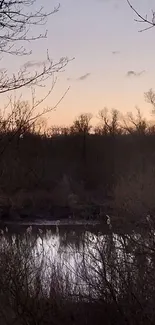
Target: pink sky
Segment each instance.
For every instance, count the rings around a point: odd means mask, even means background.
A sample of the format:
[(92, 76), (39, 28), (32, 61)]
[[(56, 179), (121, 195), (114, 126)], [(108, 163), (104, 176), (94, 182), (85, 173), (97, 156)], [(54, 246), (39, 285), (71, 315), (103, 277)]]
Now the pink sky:
[[(53, 92), (45, 103), (45, 105), (54, 105), (70, 85), (69, 91), (55, 112), (50, 115), (49, 122), (53, 124), (70, 124), (75, 117), (82, 112), (91, 112), (95, 117), (99, 110), (106, 106), (110, 109), (115, 108), (119, 109), (121, 112), (134, 111), (135, 104), (139, 106), (146, 116), (150, 116), (151, 107), (144, 100), (144, 92), (151, 88), (155, 88), (155, 66), (154, 62), (155, 54), (155, 28), (146, 32), (140, 33), (137, 31), (143, 26), (134, 22), (134, 14), (127, 4), (126, 0), (62, 0), (60, 10), (58, 13), (49, 18), (48, 25), (48, 37), (46, 40), (38, 41), (32, 44), (33, 53), (31, 57), (25, 58), (13, 58), (5, 57), (1, 62), (2, 68), (7, 66), (9, 72), (17, 71), (19, 67), (28, 61), (40, 62), (46, 58), (46, 49), (48, 48), (50, 56), (56, 60), (63, 56), (74, 57), (76, 59), (69, 63), (64, 72), (59, 74), (57, 83)], [(153, 0), (131, 0), (133, 5), (144, 15), (147, 13), (151, 18), (151, 9), (155, 9), (155, 4)], [(53, 6), (57, 4), (56, 0), (52, 1), (44, 0), (45, 9), (50, 10)], [(37, 96), (42, 96), (45, 91), (50, 87), (50, 81), (48, 81), (46, 89), (42, 89), (36, 90)], [(28, 90), (23, 89), (20, 93), (22, 93), (24, 99), (29, 98), (30, 94)], [(6, 95), (1, 96), (1, 102), (6, 101)], [(126, 76), (129, 71), (133, 71), (135, 75)], [(37, 0), (37, 5), (42, 4), (42, 0)]]

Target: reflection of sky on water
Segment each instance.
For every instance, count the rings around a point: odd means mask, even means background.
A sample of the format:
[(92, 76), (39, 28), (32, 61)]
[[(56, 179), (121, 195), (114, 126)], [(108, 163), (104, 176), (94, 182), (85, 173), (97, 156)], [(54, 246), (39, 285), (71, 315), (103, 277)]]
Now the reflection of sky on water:
[[(62, 281), (64, 287), (70, 285), (70, 292), (75, 293), (83, 292), (88, 296), (90, 289), (95, 297), (101, 289), (104, 290), (104, 286), (108, 283), (112, 284), (119, 295), (122, 279), (125, 282), (129, 274), (136, 280), (139, 270), (139, 251), (143, 253), (144, 245), (146, 250), (150, 245), (150, 238), (141, 234), (137, 234), (133, 233), (129, 235), (120, 235), (110, 232), (107, 234), (100, 233), (94, 234), (93, 232), (86, 230), (82, 232), (82, 235), (74, 230), (68, 232), (62, 231), (62, 229), (57, 227), (56, 233), (52, 230), (46, 230), (45, 232), (40, 229), (35, 234), (30, 227), (24, 234), (16, 234), (9, 236), (9, 233), (5, 233), (0, 238), (0, 247), (1, 251), (8, 249), (12, 245), (19, 251), (23, 252), (23, 246), (25, 250), (23, 257), (24, 262), (24, 255), (31, 258), (30, 267), (35, 270), (35, 274), (41, 276), (41, 280), (45, 290), (49, 291), (53, 282), (58, 278)], [(144, 262), (145, 268), (151, 267), (152, 263), (149, 253)]]
[[(75, 292), (77, 283), (79, 287), (87, 293), (88, 285), (88, 280), (91, 281), (92, 290), (96, 283), (100, 281), (106, 269), (106, 273), (107, 281), (112, 281), (114, 275), (111, 271), (111, 266), (115, 264), (125, 272), (126, 262), (127, 258), (130, 265), (133, 263), (133, 256), (131, 252), (128, 252), (125, 256), (122, 237), (116, 234), (106, 235), (101, 234), (97, 236), (88, 231), (85, 232), (84, 241), (80, 243), (78, 249), (74, 243), (70, 243), (64, 247), (61, 243), (60, 237), (58, 232), (54, 235), (49, 231), (42, 237), (38, 237), (34, 251), (36, 257), (36, 265), (42, 264), (43, 278), (45, 282), (50, 278), (51, 268), (54, 265), (57, 270), (61, 270), (65, 281), (66, 274), (71, 282)], [(119, 274), (116, 269), (115, 280), (115, 285), (119, 288)]]
[[(59, 263), (62, 267), (74, 270), (77, 268), (77, 264), (81, 262), (83, 255), (87, 256), (87, 262), (91, 263), (93, 257), (96, 257), (96, 261), (97, 259), (99, 263), (99, 258), (101, 258), (101, 253), (105, 254), (104, 258), (107, 258), (106, 253), (108, 254), (108, 249), (115, 250), (115, 258), (122, 263), (124, 255), (124, 243), (121, 236), (116, 234), (106, 235), (95, 235), (88, 231), (85, 232), (84, 241), (80, 243), (78, 249), (74, 242), (64, 246), (61, 246), (61, 239), (58, 232), (56, 234), (52, 234), (49, 230), (42, 237), (41, 233), (37, 239), (35, 248), (34, 253), (36, 257), (40, 256), (41, 260), (43, 257), (47, 266), (48, 262), (52, 262)], [(128, 252), (128, 256), (132, 262), (132, 254)], [(136, 233), (134, 237), (136, 241), (139, 237)]]

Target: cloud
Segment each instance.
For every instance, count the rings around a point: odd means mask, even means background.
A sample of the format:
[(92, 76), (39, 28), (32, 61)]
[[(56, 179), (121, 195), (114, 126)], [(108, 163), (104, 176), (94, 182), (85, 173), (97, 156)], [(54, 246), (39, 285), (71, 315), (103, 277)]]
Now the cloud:
[(76, 78), (72, 78), (68, 77), (67, 80), (70, 81), (83, 81), (87, 79), (91, 74), (92, 73), (87, 73), (83, 75), (82, 75), (79, 77), (75, 79)]
[(87, 73), (83, 75), (76, 79), (79, 81), (83, 81), (88, 78), (91, 74), (92, 73)]
[(146, 72), (147, 71), (143, 70), (139, 72), (133, 71), (134, 70), (129, 70), (126, 75), (128, 77), (139, 77), (140, 76)]
[(39, 67), (43, 66), (46, 62), (47, 61), (39, 61), (37, 62), (33, 61), (29, 61), (27, 62), (22, 66), (25, 68)]
[(112, 51), (112, 54), (115, 55), (120, 53), (120, 51)]

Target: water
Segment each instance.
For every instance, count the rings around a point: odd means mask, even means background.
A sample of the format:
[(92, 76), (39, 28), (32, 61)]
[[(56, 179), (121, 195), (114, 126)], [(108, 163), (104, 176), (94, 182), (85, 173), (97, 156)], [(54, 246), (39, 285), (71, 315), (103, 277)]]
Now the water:
[(151, 274), (155, 274), (155, 238), (154, 231), (148, 227), (148, 229), (137, 234), (133, 231), (129, 234), (119, 234), (108, 228), (102, 227), (99, 225), (76, 226), (71, 225), (66, 227), (65, 225), (61, 226), (37, 227), (11, 226), (1, 232), (0, 241), (0, 272), (5, 267), (10, 274), (22, 274), (22, 282), (28, 275), (29, 281), (28, 287), (33, 291), (36, 279), (41, 283), (42, 290), (48, 294), (52, 291), (55, 285), (62, 295), (69, 295), (75, 298), (78, 297), (98, 299), (104, 296), (108, 299), (113, 299), (113, 294), (118, 299), (123, 295), (127, 298), (128, 287), (132, 288), (134, 295), (140, 294), (145, 286), (146, 298), (155, 288), (154, 282)]
[[(0, 234), (0, 323), (12, 324), (12, 317), (18, 321), (13, 324), (53, 324), (53, 317), (58, 318), (57, 324), (99, 324), (104, 323), (121, 325), (128, 324), (155, 324), (155, 314), (154, 310), (155, 296), (155, 228), (149, 224), (143, 229), (125, 231), (117, 230), (113, 227), (97, 225), (71, 225), (39, 226), (9, 225), (7, 229), (3, 228)], [(77, 316), (77, 322), (72, 321), (70, 317), (73, 312), (75, 321)], [(7, 323), (1, 319), (10, 318)], [(67, 318), (64, 323), (64, 314)], [(41, 321), (44, 317), (46, 322)]]

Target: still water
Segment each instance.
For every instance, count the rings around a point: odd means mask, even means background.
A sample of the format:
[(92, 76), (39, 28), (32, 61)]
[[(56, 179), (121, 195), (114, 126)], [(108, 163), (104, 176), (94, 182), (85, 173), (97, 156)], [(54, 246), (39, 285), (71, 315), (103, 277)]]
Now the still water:
[(40, 282), (43, 291), (49, 294), (54, 286), (65, 295), (86, 297), (100, 297), (102, 296), (111, 297), (113, 289), (116, 297), (122, 294), (130, 285), (136, 290), (140, 290), (147, 282), (147, 291), (152, 285), (152, 276), (155, 270), (155, 251), (154, 247), (155, 239), (154, 231), (148, 229), (143, 232), (137, 233), (133, 231), (129, 234), (119, 234), (108, 228), (103, 228), (99, 225), (76, 226), (71, 226), (27, 227), (22, 226), (16, 227), (11, 226), (1, 231), (0, 242), (0, 267), (6, 263), (7, 272), (14, 272), (19, 276), (25, 277), (29, 279), (29, 285), (32, 289), (36, 280)]

